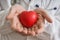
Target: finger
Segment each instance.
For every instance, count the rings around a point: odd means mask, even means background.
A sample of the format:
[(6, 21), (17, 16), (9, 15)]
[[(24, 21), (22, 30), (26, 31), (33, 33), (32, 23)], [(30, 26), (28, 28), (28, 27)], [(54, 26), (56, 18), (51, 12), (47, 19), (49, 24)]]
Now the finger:
[(21, 32), (23, 31), (23, 27), (21, 23), (19, 22), (18, 18), (16, 18), (17, 20), (17, 24), (16, 22), (17, 28), (17, 29), (20, 33)]
[(28, 29), (28, 33), (26, 34), (31, 35), (31, 28), (26, 28)]
[(22, 32), (23, 34), (27, 34), (27, 28), (23, 27), (23, 31)]
[(14, 20), (17, 18), (13, 18), (11, 24), (11, 28), (15, 30), (16, 30), (17, 26), (17, 24), (16, 26), (17, 20)]
[(44, 24), (45, 22), (45, 18), (40, 14), (38, 14), (38, 21), (37, 21), (38, 23), (40, 18), (43, 22)]
[(38, 33), (36, 34), (42, 33), (44, 30), (44, 24), (42, 20), (43, 20), (41, 16), (40, 17), (37, 23), (38, 29), (36, 32)]
[(23, 27), (18, 23), (16, 24), (17, 26), (16, 30), (19, 32), (22, 32), (23, 31)]
[(37, 33), (38, 34), (42, 33), (43, 31), (44, 33), (44, 27), (42, 27), (43, 23), (42, 25), (37, 25), (41, 28), (38, 28)]
[(35, 36), (34, 26), (33, 28), (32, 26), (31, 31), (31, 35), (34, 36)]
[(44, 18), (45, 16), (45, 18), (48, 22), (52, 23), (52, 20), (50, 16), (48, 15), (46, 11), (40, 8), (38, 8), (33, 11), (36, 11), (38, 13), (40, 13)]
[(35, 34), (37, 34), (38, 27), (36, 23), (33, 27), (34, 27)]
[(17, 31), (20, 32), (23, 30), (23, 27), (19, 27), (21, 26), (17, 23)]
[(12, 26), (13, 24), (12, 28), (17, 31), (20, 32), (24, 29), (23, 28), (20, 22), (19, 22), (17, 17), (15, 15), (13, 21), (13, 22)]

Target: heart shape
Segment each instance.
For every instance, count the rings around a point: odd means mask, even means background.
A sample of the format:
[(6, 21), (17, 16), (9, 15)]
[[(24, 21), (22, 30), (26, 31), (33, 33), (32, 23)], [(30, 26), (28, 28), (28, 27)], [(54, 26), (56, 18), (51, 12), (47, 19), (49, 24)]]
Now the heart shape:
[(18, 15), (19, 21), (24, 25), (22, 26), (29, 28), (33, 26), (31, 25), (34, 25), (36, 23), (37, 19), (37, 13), (34, 11), (24, 11)]

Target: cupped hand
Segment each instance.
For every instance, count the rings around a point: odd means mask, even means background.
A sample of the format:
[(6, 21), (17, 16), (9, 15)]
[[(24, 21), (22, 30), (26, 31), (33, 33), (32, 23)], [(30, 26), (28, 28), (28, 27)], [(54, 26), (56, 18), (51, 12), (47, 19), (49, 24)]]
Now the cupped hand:
[(52, 23), (52, 19), (48, 16), (50, 15), (47, 15), (47, 13), (44, 9), (38, 8), (34, 10), (38, 15), (38, 18), (37, 23), (34, 24), (32, 28), (27, 28), (23, 27), (23, 26), (19, 21), (17, 16), (18, 16), (20, 12), (21, 14), (21, 12), (26, 10), (20, 5), (16, 5), (12, 6), (12, 7), (10, 11), (8, 17), (7, 15), (7, 19), (11, 21), (11, 28), (20, 33), (27, 35), (31, 35), (35, 36), (35, 35), (43, 32), (44, 31), (44, 27), (45, 23), (44, 24), (45, 20), (45, 18), (48, 22)]
[(16, 4), (17, 5), (13, 5), (10, 10), (9, 13), (6, 18), (8, 20), (11, 22), (11, 27), (13, 30), (18, 32), (19, 33), (23, 34), (24, 35), (28, 35), (27, 31), (28, 29), (24, 27), (23, 26), (18, 19), (18, 15), (23, 11), (27, 11), (20, 5)]
[(32, 28), (29, 28), (27, 32), (29, 33), (27, 34), (30, 34), (34, 36), (43, 32), (44, 32), (45, 22), (45, 20), (50, 23), (52, 23), (52, 19), (51, 18), (47, 13), (47, 11), (41, 8), (38, 8), (34, 10), (38, 15), (38, 19), (36, 23), (34, 24)]
[[(43, 32), (44, 32), (45, 22), (45, 20), (50, 23), (52, 23), (53, 22), (51, 18), (47, 13), (47, 11), (41, 8), (38, 8), (34, 10), (38, 15), (38, 19), (36, 24), (34, 24), (30, 31), (27, 31), (31, 34), (34, 35), (34, 36)], [(31, 30), (32, 30), (32, 31), (31, 32)]]
[(25, 10), (21, 5), (15, 4), (17, 5), (13, 5), (10, 10), (9, 13), (6, 18), (7, 18), (7, 21), (8, 19), (11, 23), (11, 28), (16, 31), (20, 32), (24, 31), (27, 32), (24, 30), (22, 30), (26, 28), (23, 28), (22, 24), (19, 22), (21, 21), (19, 21), (17, 16), (23, 11), (25, 11)]

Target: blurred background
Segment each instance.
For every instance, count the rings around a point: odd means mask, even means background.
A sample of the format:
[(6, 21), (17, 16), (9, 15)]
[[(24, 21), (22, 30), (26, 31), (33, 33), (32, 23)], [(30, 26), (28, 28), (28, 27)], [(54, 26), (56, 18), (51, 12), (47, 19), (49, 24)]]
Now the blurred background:
[(11, 5), (13, 5), (17, 3), (19, 4), (20, 2), (19, 1), (21, 0), (0, 0), (0, 11), (1, 11), (9, 7), (11, 7)]

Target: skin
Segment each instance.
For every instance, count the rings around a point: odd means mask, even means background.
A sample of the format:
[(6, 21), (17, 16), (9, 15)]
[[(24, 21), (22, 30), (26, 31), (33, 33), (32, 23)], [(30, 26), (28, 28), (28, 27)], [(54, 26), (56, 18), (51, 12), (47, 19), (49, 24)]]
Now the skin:
[(37, 24), (34, 24), (32, 28), (28, 28), (28, 29), (22, 26), (22, 25), (19, 21), (17, 16), (23, 11), (25, 11), (25, 9), (20, 5), (16, 5), (12, 6), (12, 7), (9, 13), (6, 18), (8, 19), (6, 20), (10, 20), (11, 24), (11, 28), (19, 33), (23, 34), (24, 35), (30, 35), (34, 36), (38, 34), (43, 32), (44, 31), (45, 19), (50, 23), (52, 23), (52, 19), (48, 16), (50, 15), (47, 15), (47, 13), (44, 9), (38, 8), (34, 10), (38, 15), (38, 19), (36, 23)]

